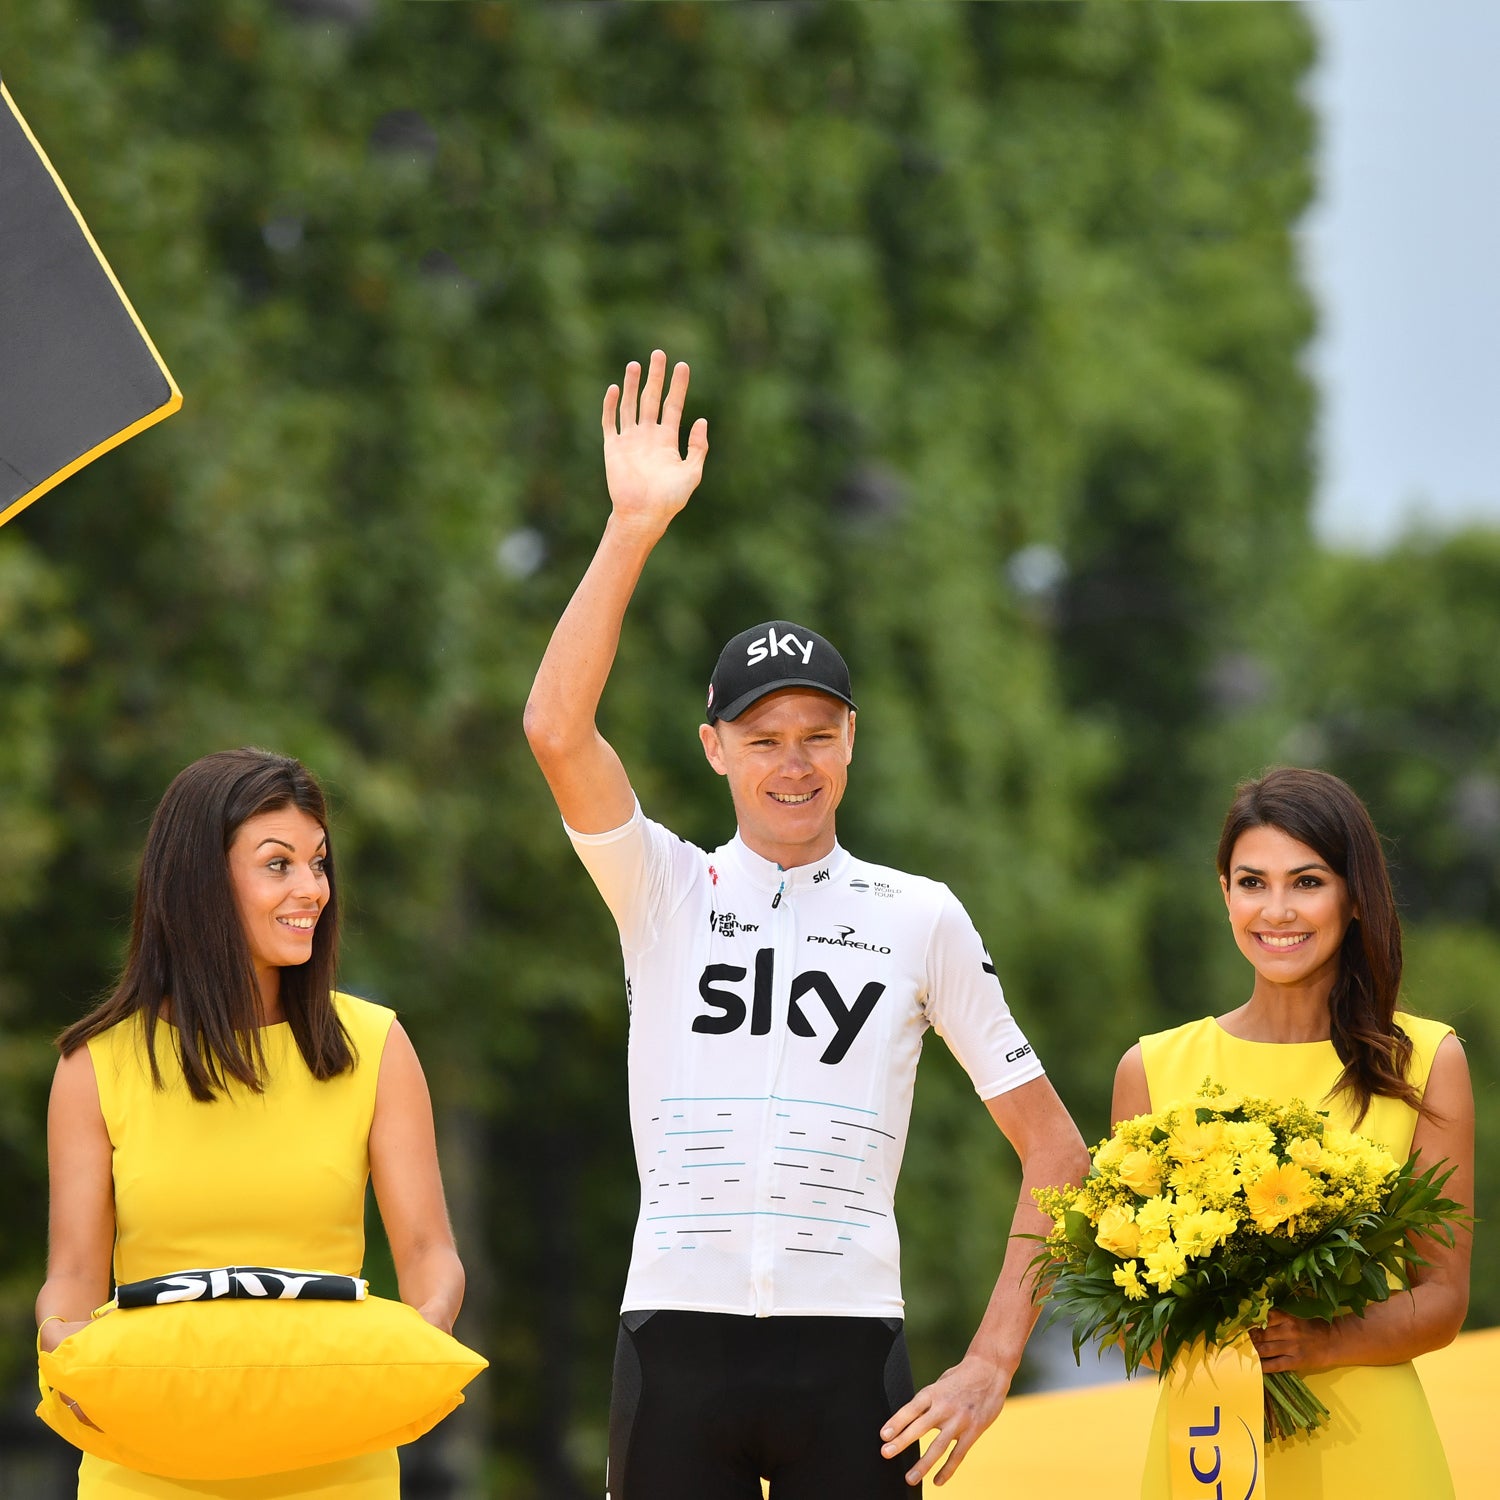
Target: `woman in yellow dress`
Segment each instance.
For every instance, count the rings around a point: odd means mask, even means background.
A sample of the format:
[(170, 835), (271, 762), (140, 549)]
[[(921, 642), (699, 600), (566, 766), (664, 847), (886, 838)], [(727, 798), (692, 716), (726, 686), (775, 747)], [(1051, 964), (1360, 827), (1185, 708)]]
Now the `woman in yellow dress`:
[[(335, 992), (339, 906), (325, 802), (315, 779), (295, 760), (252, 749), (207, 755), (177, 775), (155, 813), (139, 875), (127, 962), (113, 995), (63, 1034), (49, 1111), (50, 1233), (48, 1276), (36, 1303), (43, 1349), (82, 1329), (117, 1283), (234, 1263), (360, 1274), (366, 1183), (372, 1180), (405, 1301), (443, 1331), (450, 1331), (462, 1300), (463, 1278), (444, 1204), (428, 1090), (414, 1050), (391, 1010)], [(198, 1482), (153, 1477), (85, 1454), (80, 1469), (79, 1500), (210, 1497), (226, 1500), (399, 1500), (399, 1466), (393, 1450), (330, 1465), (245, 1480)]]
[[(1216, 859), (1234, 940), (1255, 971), (1251, 999), (1233, 1011), (1143, 1038), (1120, 1061), (1112, 1111), (1117, 1122), (1191, 1095), (1207, 1076), (1240, 1093), (1319, 1102), (1332, 1121), (1385, 1144), (1397, 1159), (1446, 1160), (1456, 1168), (1445, 1192), (1466, 1205), (1473, 1202), (1474, 1109), (1464, 1051), (1450, 1027), (1396, 1010), (1402, 965), (1400, 928), (1380, 840), (1362, 803), (1346, 784), (1327, 772), (1286, 768), (1240, 786), (1224, 824)], [(1276, 1314), (1252, 1337), (1265, 1371), (1298, 1371), (1330, 1410), (1329, 1426), (1266, 1445), (1265, 1492), (1275, 1500), (1444, 1500), (1454, 1494), (1445, 1456), (1412, 1358), (1451, 1342), (1463, 1323), (1468, 1303), (1470, 1236), (1461, 1231), (1452, 1247), (1426, 1240), (1420, 1247), (1429, 1264), (1416, 1273), (1411, 1291), (1331, 1323)], [(1165, 1401), (1159, 1403), (1140, 1494), (1149, 1500), (1168, 1496)]]

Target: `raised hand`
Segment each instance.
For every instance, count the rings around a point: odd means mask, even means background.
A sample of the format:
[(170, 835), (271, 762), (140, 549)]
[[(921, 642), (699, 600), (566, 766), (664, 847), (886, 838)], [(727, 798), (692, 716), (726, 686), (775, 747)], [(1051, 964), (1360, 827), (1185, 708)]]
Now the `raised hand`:
[(689, 367), (681, 361), (675, 366), (664, 403), (662, 397), (666, 366), (666, 355), (658, 349), (651, 354), (644, 389), (640, 388), (641, 366), (634, 360), (627, 365), (622, 388), (612, 384), (605, 393), (602, 414), (606, 476), (615, 518), (633, 529), (659, 535), (687, 502), (700, 481), (708, 446), (706, 418), (698, 418), (691, 427), (686, 458), (679, 451), (681, 419), (689, 381)]

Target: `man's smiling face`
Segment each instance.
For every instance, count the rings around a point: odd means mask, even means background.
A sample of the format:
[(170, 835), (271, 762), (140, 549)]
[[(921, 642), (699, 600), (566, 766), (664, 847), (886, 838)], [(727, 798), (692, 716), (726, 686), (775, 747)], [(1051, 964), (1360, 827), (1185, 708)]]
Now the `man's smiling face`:
[(759, 699), (734, 720), (701, 725), (700, 736), (709, 763), (728, 780), (742, 838), (753, 851), (788, 868), (816, 861), (833, 849), (834, 815), (845, 789), (854, 739), (855, 713), (838, 699), (813, 689), (785, 688)]

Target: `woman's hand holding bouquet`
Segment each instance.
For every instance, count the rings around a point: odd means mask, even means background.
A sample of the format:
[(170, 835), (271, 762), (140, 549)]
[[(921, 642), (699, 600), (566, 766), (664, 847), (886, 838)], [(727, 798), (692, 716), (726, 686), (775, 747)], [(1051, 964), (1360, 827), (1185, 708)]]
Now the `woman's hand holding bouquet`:
[[(1420, 1235), (1452, 1243), (1453, 1227), (1465, 1218), (1459, 1204), (1441, 1194), (1451, 1170), (1438, 1163), (1421, 1172), (1396, 1162), (1382, 1146), (1328, 1123), (1324, 1114), (1300, 1100), (1285, 1104), (1232, 1094), (1207, 1080), (1195, 1098), (1124, 1122), (1093, 1153), (1093, 1166), (1081, 1186), (1039, 1189), (1034, 1196), (1055, 1223), (1034, 1263), (1036, 1295), (1072, 1321), (1075, 1356), (1091, 1340), (1120, 1344), (1130, 1373), (1154, 1357), (1162, 1374), (1198, 1340), (1222, 1347), (1267, 1324), (1274, 1311), (1305, 1320), (1360, 1316), (1368, 1306), (1409, 1285), (1413, 1269), (1425, 1263), (1412, 1242)], [(1265, 1374), (1265, 1436), (1269, 1440), (1326, 1423), (1329, 1413), (1296, 1372), (1279, 1370)]]

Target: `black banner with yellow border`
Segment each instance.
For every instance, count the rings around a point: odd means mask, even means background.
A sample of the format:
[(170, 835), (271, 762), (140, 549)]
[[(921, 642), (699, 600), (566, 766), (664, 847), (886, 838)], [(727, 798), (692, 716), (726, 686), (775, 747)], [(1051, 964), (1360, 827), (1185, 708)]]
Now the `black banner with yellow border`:
[(0, 526), (96, 457), (178, 410), (180, 391), (64, 186), (4, 85), (0, 84), (0, 363)]

